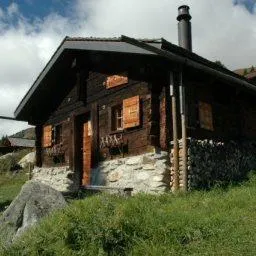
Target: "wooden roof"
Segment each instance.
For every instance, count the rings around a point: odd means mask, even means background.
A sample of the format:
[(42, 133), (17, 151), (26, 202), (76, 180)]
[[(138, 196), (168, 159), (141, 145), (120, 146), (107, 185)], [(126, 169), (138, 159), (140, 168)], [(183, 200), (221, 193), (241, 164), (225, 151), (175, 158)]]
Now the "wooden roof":
[(20, 147), (31, 148), (35, 147), (35, 140), (33, 140), (21, 138), (8, 137), (9, 142), (12, 147)]
[(94, 38), (66, 37), (61, 43), (47, 64), (20, 103), (15, 111), (14, 115), (17, 120), (22, 120), (31, 122), (31, 111), (37, 108), (38, 102), (45, 103), (45, 98), (54, 93), (54, 83), (48, 78), (63, 74), (63, 69), (71, 66), (74, 58), (83, 52), (92, 52), (132, 54), (148, 56), (167, 59), (167, 60), (180, 66), (187, 66), (218, 77), (235, 85), (247, 90), (256, 91), (256, 86), (251, 83), (246, 79), (236, 74), (231, 71), (216, 64), (192, 52), (190, 52), (163, 39), (136, 39), (123, 36), (119, 38)]

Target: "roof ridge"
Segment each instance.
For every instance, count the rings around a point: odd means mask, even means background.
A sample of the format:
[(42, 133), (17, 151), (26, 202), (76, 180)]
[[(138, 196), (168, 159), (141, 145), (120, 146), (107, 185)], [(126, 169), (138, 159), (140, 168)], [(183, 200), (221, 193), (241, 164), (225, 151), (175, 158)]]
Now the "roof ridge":
[[(122, 41), (121, 38), (121, 37), (88, 37), (83, 37), (77, 36), (79, 37), (73, 37), (67, 36), (65, 39), (65, 41), (118, 41), (118, 42)], [(136, 38), (136, 40), (149, 43), (160, 43), (162, 42), (162, 38)]]

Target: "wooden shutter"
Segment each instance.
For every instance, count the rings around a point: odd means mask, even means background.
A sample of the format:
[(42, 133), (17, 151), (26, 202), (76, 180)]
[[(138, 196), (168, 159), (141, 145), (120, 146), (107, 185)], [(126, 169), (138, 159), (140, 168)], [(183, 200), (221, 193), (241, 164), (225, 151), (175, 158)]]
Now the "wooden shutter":
[(200, 127), (205, 129), (213, 131), (213, 123), (212, 110), (212, 106), (210, 104), (203, 102), (199, 102), (199, 115)]
[(46, 125), (48, 126), (44, 126), (43, 129), (43, 147), (48, 147), (52, 146), (52, 125)]
[(135, 127), (139, 125), (140, 125), (140, 105), (139, 96), (137, 96), (123, 100), (123, 127), (124, 129), (127, 128)]

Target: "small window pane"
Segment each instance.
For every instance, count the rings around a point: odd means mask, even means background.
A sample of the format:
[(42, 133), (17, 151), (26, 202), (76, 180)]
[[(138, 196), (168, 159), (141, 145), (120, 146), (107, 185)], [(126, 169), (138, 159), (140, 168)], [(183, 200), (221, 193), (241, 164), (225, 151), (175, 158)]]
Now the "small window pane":
[(112, 125), (112, 131), (121, 130), (123, 129), (123, 116), (122, 105), (119, 105), (112, 107), (112, 117), (111, 119), (112, 123), (111, 127)]

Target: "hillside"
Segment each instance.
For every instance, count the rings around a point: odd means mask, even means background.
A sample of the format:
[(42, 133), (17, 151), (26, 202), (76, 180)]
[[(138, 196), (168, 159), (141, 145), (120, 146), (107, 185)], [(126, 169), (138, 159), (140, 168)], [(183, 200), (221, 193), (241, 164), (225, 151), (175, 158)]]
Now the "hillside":
[(245, 183), (225, 190), (217, 189), (207, 192), (203, 191), (177, 195), (166, 194), (161, 196), (139, 195), (130, 198), (126, 198), (107, 195), (96, 195), (72, 202), (67, 208), (42, 221), (37, 227), (29, 232), (17, 243), (10, 248), (2, 250), (2, 255), (133, 255), (244, 255), (256, 255), (256, 249), (256, 176), (255, 174)]
[(33, 128), (28, 128), (26, 129), (21, 131), (10, 136), (11, 137), (18, 138), (31, 139), (35, 139), (35, 129)]

